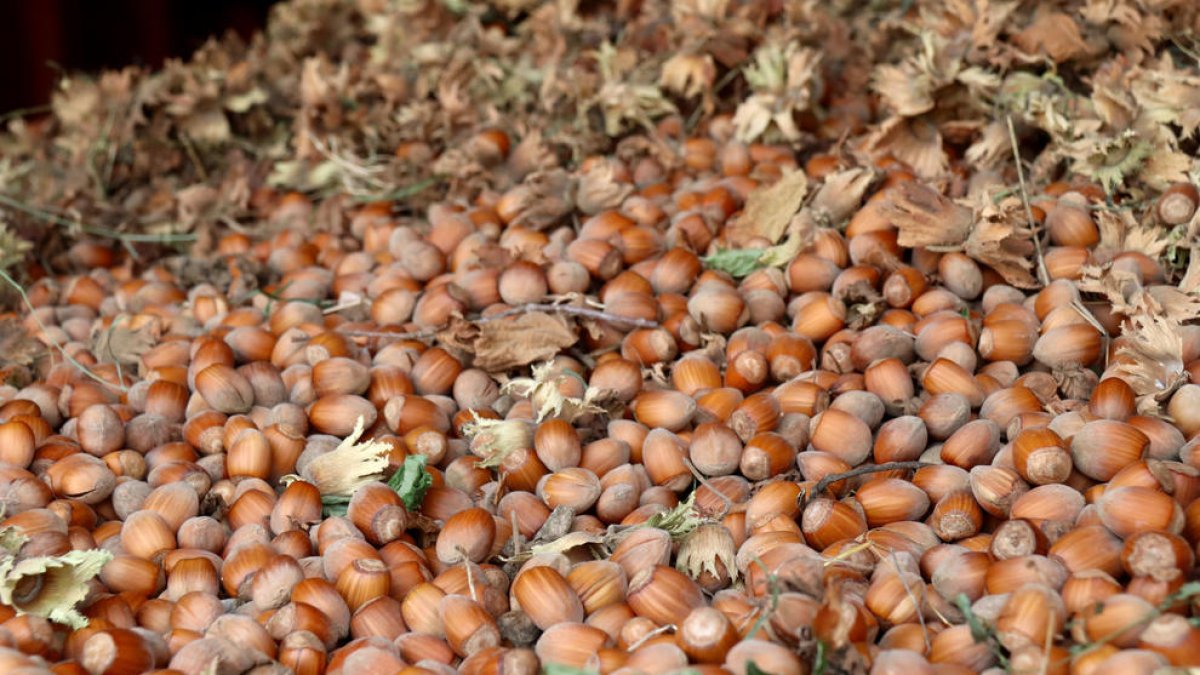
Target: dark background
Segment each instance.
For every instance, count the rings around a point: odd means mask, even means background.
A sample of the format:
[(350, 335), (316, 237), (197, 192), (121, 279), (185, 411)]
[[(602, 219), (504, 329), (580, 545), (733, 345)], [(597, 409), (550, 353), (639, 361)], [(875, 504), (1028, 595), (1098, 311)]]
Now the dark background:
[(39, 106), (48, 103), (60, 70), (92, 72), (132, 64), (159, 66), (168, 57), (187, 57), (209, 37), (233, 30), (247, 38), (263, 27), (272, 0), (0, 0), (0, 114), (17, 109)]

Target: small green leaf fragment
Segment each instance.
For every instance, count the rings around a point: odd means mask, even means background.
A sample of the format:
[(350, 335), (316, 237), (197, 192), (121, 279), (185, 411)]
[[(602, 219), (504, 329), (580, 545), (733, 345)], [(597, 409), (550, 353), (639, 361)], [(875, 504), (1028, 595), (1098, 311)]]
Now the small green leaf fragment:
[(725, 272), (735, 277), (744, 277), (764, 266), (759, 260), (763, 253), (761, 249), (723, 249), (702, 259), (706, 268)]
[(432, 477), (426, 469), (427, 456), (419, 454), (407, 456), (403, 464), (388, 481), (388, 485), (400, 495), (407, 509), (411, 512), (417, 511), (420, 507), (426, 493), (431, 486), (433, 481)]
[(595, 671), (580, 669), (564, 665), (551, 663), (546, 663), (541, 670), (542, 675), (595, 675)]

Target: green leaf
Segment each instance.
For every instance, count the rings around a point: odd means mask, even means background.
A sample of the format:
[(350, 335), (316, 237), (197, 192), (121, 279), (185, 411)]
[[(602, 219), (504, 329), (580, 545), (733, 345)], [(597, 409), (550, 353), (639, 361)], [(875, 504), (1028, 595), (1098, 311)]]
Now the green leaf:
[(789, 264), (803, 248), (804, 236), (800, 230), (794, 230), (785, 241), (764, 249), (720, 249), (715, 253), (702, 259), (707, 268), (726, 272), (737, 278), (745, 277), (756, 270), (770, 266), (783, 267)]
[(752, 661), (748, 661), (746, 664), (746, 675), (774, 675), (758, 667), (756, 663)]
[(350, 498), (342, 495), (322, 495), (323, 517), (344, 516), (347, 514)]
[(410, 198), (439, 183), (445, 178), (441, 175), (434, 175), (391, 191), (357, 196), (352, 199), (356, 203), (366, 203), (380, 201), (401, 201)]
[(764, 251), (758, 249), (720, 249), (715, 253), (702, 259), (706, 268), (725, 272), (737, 278), (744, 277), (756, 270), (766, 266), (759, 261)]
[(974, 613), (971, 607), (971, 600), (964, 594), (960, 593), (955, 599), (955, 603), (963, 614), (971, 630), (972, 637), (976, 643), (986, 642), (990, 635), (988, 629)]
[(580, 669), (564, 665), (551, 663), (546, 663), (541, 670), (542, 675), (594, 675), (595, 671)]
[(824, 641), (818, 640), (816, 646), (816, 653), (814, 659), (814, 664), (812, 670), (813, 675), (824, 675), (829, 665), (826, 655), (827, 648)]
[(400, 495), (408, 511), (415, 511), (419, 509), (427, 490), (432, 486), (433, 478), (425, 468), (427, 460), (425, 455), (418, 454), (407, 456), (403, 464), (388, 481), (388, 485)]

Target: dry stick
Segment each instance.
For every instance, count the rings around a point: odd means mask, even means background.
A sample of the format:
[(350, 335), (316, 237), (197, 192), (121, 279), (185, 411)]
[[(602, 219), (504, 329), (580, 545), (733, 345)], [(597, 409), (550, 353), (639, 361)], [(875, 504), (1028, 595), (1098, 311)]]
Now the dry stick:
[(93, 226), (77, 221), (72, 220), (18, 201), (4, 194), (0, 194), (0, 203), (11, 208), (49, 223), (70, 228), (78, 228), (82, 232), (112, 239), (128, 244), (136, 242), (169, 244), (191, 242), (196, 240), (196, 235), (187, 233), (157, 234), (122, 233), (108, 228)]
[(1019, 147), (1011, 114), (1005, 114), (1010, 141), (1014, 155), (1019, 183), (1020, 193), (1026, 214), (1028, 223), (1032, 233), (1037, 257), (1037, 270), (1040, 283), (1044, 286), (1049, 285), (1049, 277), (1045, 265), (1039, 237), (1027, 190)]
[(689, 459), (685, 458), (683, 460), (685, 465), (693, 475), (703, 486), (707, 487), (711, 490), (725, 503), (725, 510), (714, 519), (720, 519), (733, 510), (733, 504), (732, 500), (709, 482), (695, 467)]
[(889, 553), (896, 569), (897, 578), (916, 610), (916, 614), (922, 630), (926, 648), (931, 650), (931, 642), (928, 629), (921, 608), (922, 603), (918, 599), (909, 587), (904, 579), (899, 561), (893, 548)]
[[(530, 303), (471, 320), (472, 323), (482, 324), (529, 312), (549, 312), (566, 314), (613, 323), (617, 323), (646, 328), (656, 328), (660, 325), (655, 321), (614, 315), (599, 310), (571, 305), (560, 305), (537, 303)], [(337, 330), (341, 334), (352, 337), (384, 338), (395, 339), (423, 339), (435, 336), (447, 328), (448, 324), (420, 331), (397, 333), (380, 331), (350, 330)]]
[(808, 496), (812, 498), (820, 495), (826, 491), (831, 484), (846, 479), (879, 472), (898, 470), (916, 470), (931, 463), (916, 461), (903, 461), (901, 462), (891, 462), (882, 464), (861, 466), (845, 472), (827, 475), (819, 481)]
[(673, 624), (667, 624), (650, 631), (628, 647), (626, 651), (631, 653), (648, 641), (653, 638), (663, 634), (669, 631), (674, 631), (678, 628)]

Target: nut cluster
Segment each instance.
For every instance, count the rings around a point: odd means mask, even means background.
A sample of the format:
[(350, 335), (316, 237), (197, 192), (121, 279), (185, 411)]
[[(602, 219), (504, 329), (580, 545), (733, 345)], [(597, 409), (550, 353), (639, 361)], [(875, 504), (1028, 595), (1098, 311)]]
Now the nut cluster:
[[(1052, 186), (1034, 202), (1054, 244), (1045, 254), (1051, 284), (1027, 295), (963, 254), (899, 248), (896, 229), (869, 207), (914, 177), (894, 163), (845, 231), (817, 229), (811, 247), (782, 268), (761, 268), (739, 280), (705, 267), (696, 251), (718, 241), (755, 188), (782, 170), (820, 175), (823, 155), (800, 167), (786, 149), (731, 141), (718, 117), (704, 135), (679, 139), (685, 170), (599, 157), (630, 194), (618, 207), (548, 233), (513, 225), (509, 193), (467, 207), (439, 203), (421, 221), (396, 219), (384, 203), (350, 211), (350, 236), (280, 234), (260, 242), (232, 233), (217, 244), (227, 263), (254, 259), (280, 276), (277, 283), (242, 304), (208, 284), (186, 288), (162, 266), (134, 277), (125, 266), (36, 282), (25, 324), (74, 359), (51, 363), (38, 383), (4, 389), (0, 428), (5, 525), (26, 537), (17, 559), (99, 548), (112, 553), (82, 603), (88, 626), (69, 632), (20, 608), (42, 590), (20, 588), (0, 630), (5, 644), (74, 672), (203, 671), (220, 655), (222, 672), (535, 672), (542, 663), (621, 674), (672, 670), (805, 673), (818, 643), (848, 668), (881, 673), (995, 669), (1001, 655), (1031, 672), (1147, 672), (1161, 665), (1195, 663), (1200, 647), (1191, 598), (1178, 594), (1193, 574), (1200, 523), (1199, 385), (1176, 383), (1156, 417), (1121, 375), (1124, 316), (1108, 302), (1081, 295), (1074, 280), (1089, 252), (1088, 186)], [(574, 348), (554, 356), (523, 390), (421, 332), (462, 315), (484, 316), (593, 288), (603, 309)], [(355, 487), (341, 515), (331, 515), (322, 490), (350, 468), (324, 461), (359, 422), (381, 448), (382, 474)], [(154, 338), (130, 368), (100, 362), (85, 342), (90, 330), (114, 329), (118, 315), (129, 329)], [(412, 455), (423, 456), (433, 485), (412, 510), (385, 479)], [(1145, 256), (1119, 255), (1112, 263), (1151, 286), (1164, 272)], [(1185, 378), (1200, 358), (1200, 328), (1179, 328)], [(319, 302), (351, 293), (366, 299), (361, 307), (326, 313)], [(310, 208), (300, 195), (263, 195), (264, 208)], [(511, 255), (512, 264), (487, 265), (480, 256), (489, 247)], [(899, 264), (881, 266), (863, 251), (887, 251)]]
[[(817, 671), (913, 675), (980, 672), (1091, 675), (1144, 672), (1200, 664), (1196, 557), (1200, 552), (1200, 327), (1177, 318), (1194, 299), (1156, 256), (1101, 246), (1101, 210), (1115, 208), (1101, 184), (1061, 179), (1026, 195), (1043, 283), (1024, 288), (963, 246), (905, 245), (913, 235), (896, 210), (925, 186), (913, 167), (888, 156), (869, 164), (838, 150), (799, 153), (793, 144), (738, 141), (732, 114), (718, 113), (692, 124), (670, 115), (655, 125), (656, 151), (586, 156), (569, 177), (605, 176), (603, 205), (577, 198), (569, 217), (546, 218), (544, 198), (524, 183), (410, 213), (403, 201), (356, 203), (261, 187), (248, 199), (263, 221), (294, 226), (217, 237), (212, 280), (199, 282), (163, 261), (144, 265), (110, 242), (78, 241), (67, 254), (82, 272), (41, 275), (25, 289), (27, 306), (13, 322), (49, 349), (31, 381), (0, 385), (0, 539), (15, 542), (0, 564), (0, 673), (534, 674), (551, 665), (613, 675), (668, 672), (799, 675)], [(800, 172), (816, 186), (853, 167), (870, 179), (841, 222), (792, 222), (801, 245), (779, 265), (761, 262), (735, 274), (714, 261), (726, 250), (775, 250), (776, 242), (745, 233), (748, 208), (772, 186)], [(1193, 221), (1200, 194), (1182, 181), (1157, 195), (1149, 217), (1167, 227)], [(81, 597), (59, 607), (73, 553), (105, 556)], [(505, 162), (523, 139), (489, 126), (467, 140)], [(396, 155), (428, 157), (434, 148), (411, 140)], [(314, 233), (299, 226), (317, 215), (337, 223)], [(66, 626), (57, 612), (73, 609), (87, 620)], [(547, 330), (505, 332), (527, 319)]]

